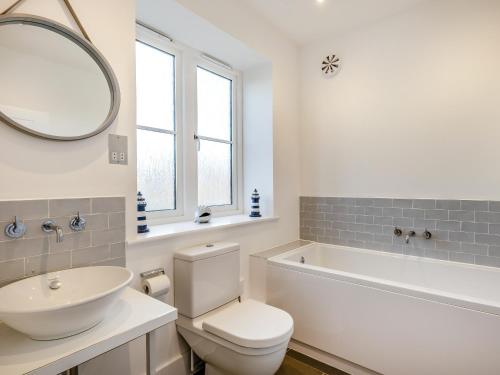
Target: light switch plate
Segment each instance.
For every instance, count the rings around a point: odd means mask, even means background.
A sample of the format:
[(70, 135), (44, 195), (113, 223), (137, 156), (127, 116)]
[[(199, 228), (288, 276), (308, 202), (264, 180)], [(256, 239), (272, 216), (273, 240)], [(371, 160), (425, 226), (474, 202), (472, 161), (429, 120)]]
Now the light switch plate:
[(114, 134), (109, 134), (108, 142), (109, 156), (109, 163), (113, 164), (128, 165), (128, 140), (127, 136), (116, 135)]

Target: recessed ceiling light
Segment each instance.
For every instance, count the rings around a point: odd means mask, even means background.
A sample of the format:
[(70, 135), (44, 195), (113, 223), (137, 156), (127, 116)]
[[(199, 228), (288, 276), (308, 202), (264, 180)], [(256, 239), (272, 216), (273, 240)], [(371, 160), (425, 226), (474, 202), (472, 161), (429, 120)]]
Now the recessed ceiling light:
[(318, 4), (319, 2), (320, 4), (325, 2), (323, 1), (325, 0), (316, 0)]

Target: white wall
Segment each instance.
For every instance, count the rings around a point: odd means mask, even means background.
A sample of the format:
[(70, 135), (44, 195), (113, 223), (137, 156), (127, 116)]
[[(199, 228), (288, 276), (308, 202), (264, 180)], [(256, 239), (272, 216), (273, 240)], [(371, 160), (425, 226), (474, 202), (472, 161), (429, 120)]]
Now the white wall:
[[(118, 78), (122, 93), (122, 105), (117, 120), (106, 132), (90, 139), (76, 142), (54, 142), (34, 138), (3, 125), (0, 126), (0, 200), (42, 198), (125, 195), (127, 199), (127, 237), (132, 240), (135, 230), (134, 209), (136, 188), (134, 55), (135, 3), (131, 0), (74, 0), (72, 3), (96, 46), (110, 62)], [(259, 224), (200, 235), (132, 247), (127, 250), (128, 266), (137, 276), (140, 271), (161, 266), (172, 276), (172, 254), (177, 249), (201, 243), (223, 240), (240, 242), (242, 250), (242, 276), (248, 280), (248, 254), (298, 238), (299, 155), (298, 150), (298, 59), (296, 47), (258, 15), (229, 0), (201, 1), (182, 0), (182, 4), (257, 51), (273, 64), (273, 133), (274, 157), (273, 164), (274, 213), (280, 216), (279, 221)], [(82, 374), (142, 374), (145, 370), (143, 339), (139, 339), (82, 366)], [(178, 342), (175, 326), (172, 324), (160, 331), (159, 356), (163, 366), (172, 361), (169, 374), (177, 374), (176, 366), (183, 367), (180, 355), (188, 349)], [(107, 161), (107, 136), (110, 132), (129, 136), (129, 163), (127, 167), (109, 165)], [(72, 24), (58, 1), (25, 1), (18, 11), (49, 17), (66, 24)], [(0, 9), (10, 6), (11, 0), (0, 0)]]
[[(441, 0), (425, 2), (411, 10), (343, 35), (328, 36), (301, 49), (301, 160), (302, 164), (301, 195), (326, 196), (430, 197), (439, 198), (500, 199), (500, 175), (497, 170), (500, 160), (500, 71), (497, 66), (500, 59), (500, 1)], [(328, 81), (320, 75), (320, 63), (325, 55), (337, 52), (342, 58), (344, 65), (338, 76)]]
[[(94, 44), (103, 54), (113, 68), (119, 81), (122, 97), (122, 104), (117, 118), (113, 125), (105, 132), (87, 140), (72, 142), (56, 142), (32, 137), (0, 123), (0, 200), (20, 199), (102, 196), (127, 196), (127, 211), (132, 212), (135, 203), (132, 197), (136, 194), (135, 169), (135, 88), (134, 66), (135, 2), (131, 0), (74, 0), (72, 4)], [(72, 22), (65, 9), (62, 1), (45, 0), (43, 1), (25, 1), (14, 11), (20, 13), (29, 13), (53, 19), (71, 27)], [(107, 136), (111, 133), (129, 136), (129, 166), (108, 165), (107, 146)], [(134, 233), (134, 216), (128, 216), (128, 234)], [(12, 0), (0, 0), (0, 9), (5, 9), (12, 4)]]

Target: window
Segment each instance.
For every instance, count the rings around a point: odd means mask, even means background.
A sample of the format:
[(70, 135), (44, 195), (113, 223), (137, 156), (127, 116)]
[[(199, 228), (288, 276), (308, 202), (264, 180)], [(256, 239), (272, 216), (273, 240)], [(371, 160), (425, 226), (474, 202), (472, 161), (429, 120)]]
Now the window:
[(136, 45), (136, 74), (137, 108), (137, 140), (138, 168), (138, 189), (148, 198), (148, 211), (176, 210), (176, 151), (175, 100), (175, 56), (145, 43), (138, 41)]
[(197, 67), (197, 127), (198, 153), (198, 202), (203, 205), (216, 206), (232, 205), (233, 201), (232, 180), (232, 155), (233, 151), (232, 142), (232, 80), (200, 67)]
[(239, 79), (238, 73), (203, 58), (201, 53), (187, 47), (175, 44), (151, 31), (138, 26), (138, 39), (136, 43), (137, 131), (138, 188), (147, 199), (149, 217), (158, 223), (175, 220), (191, 220), (197, 205), (209, 205), (216, 215), (239, 213), (241, 200), (241, 150), (240, 146), (241, 122), (237, 116)]

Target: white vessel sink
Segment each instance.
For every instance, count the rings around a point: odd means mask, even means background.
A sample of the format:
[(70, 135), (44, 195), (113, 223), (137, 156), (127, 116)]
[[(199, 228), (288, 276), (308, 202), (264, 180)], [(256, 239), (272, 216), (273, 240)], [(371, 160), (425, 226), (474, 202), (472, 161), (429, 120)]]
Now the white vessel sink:
[(37, 276), (25, 279), (0, 288), (0, 320), (9, 326), (27, 335), (36, 340), (51, 340), (71, 336), (84, 331), (96, 325), (103, 320), (112, 304), (116, 301), (123, 290), (130, 282), (133, 275), (131, 271), (120, 267), (100, 266), (94, 267), (76, 268)]

